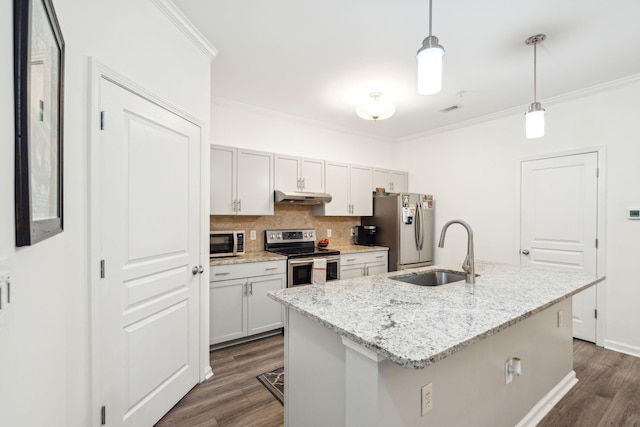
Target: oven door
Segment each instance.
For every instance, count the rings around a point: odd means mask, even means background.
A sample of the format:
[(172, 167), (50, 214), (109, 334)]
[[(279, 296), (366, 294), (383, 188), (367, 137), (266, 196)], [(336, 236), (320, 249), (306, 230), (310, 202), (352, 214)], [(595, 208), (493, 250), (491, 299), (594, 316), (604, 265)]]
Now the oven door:
[[(302, 259), (290, 259), (288, 262), (288, 280), (287, 287), (291, 287), (311, 284), (311, 280), (313, 267), (313, 262), (314, 258), (304, 258)], [(327, 266), (326, 281), (339, 280), (340, 276), (340, 256), (331, 256), (329, 257), (324, 257), (327, 261)]]

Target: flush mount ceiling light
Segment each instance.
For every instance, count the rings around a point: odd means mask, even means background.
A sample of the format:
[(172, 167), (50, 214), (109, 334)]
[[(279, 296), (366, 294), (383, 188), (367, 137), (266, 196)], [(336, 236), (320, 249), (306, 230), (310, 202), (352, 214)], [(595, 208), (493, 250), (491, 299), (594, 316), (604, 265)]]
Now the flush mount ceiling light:
[(424, 39), (421, 47), (418, 51), (416, 56), (418, 63), (418, 94), (427, 95), (435, 94), (441, 91), (442, 83), (442, 61), (444, 53), (444, 48), (440, 45), (437, 37), (432, 35), (432, 1), (429, 0), (429, 36)]
[(546, 39), (546, 34), (537, 34), (526, 39), (525, 44), (528, 45), (533, 45), (534, 49), (534, 86), (533, 84), (534, 92), (534, 102), (529, 105), (528, 110), (525, 114), (525, 122), (526, 138), (530, 139), (537, 138), (544, 136), (545, 130), (545, 116), (544, 118), (545, 111), (537, 100), (536, 85), (536, 48), (538, 43), (540, 43)]
[(374, 121), (387, 119), (395, 113), (397, 107), (393, 104), (379, 99), (383, 95), (379, 92), (374, 92), (369, 95), (373, 100), (357, 105), (356, 112), (358, 116), (366, 120), (374, 120)]

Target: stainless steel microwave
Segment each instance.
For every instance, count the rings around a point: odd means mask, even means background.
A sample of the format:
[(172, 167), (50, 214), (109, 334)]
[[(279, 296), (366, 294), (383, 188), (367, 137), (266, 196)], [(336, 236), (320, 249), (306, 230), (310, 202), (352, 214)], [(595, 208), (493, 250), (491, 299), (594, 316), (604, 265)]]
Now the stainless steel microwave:
[(245, 233), (241, 230), (234, 230), (230, 231), (210, 231), (210, 258), (236, 256), (244, 254), (244, 241)]

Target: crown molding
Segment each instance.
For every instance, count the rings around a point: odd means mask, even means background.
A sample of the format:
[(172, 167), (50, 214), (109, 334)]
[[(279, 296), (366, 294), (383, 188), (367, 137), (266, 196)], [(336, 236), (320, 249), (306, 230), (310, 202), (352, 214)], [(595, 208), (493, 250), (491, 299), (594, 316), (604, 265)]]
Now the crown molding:
[(210, 60), (214, 60), (219, 52), (206, 38), (176, 6), (171, 0), (151, 0), (174, 24), (179, 29), (203, 52), (205, 53)]
[[(481, 123), (494, 120), (519, 113), (523, 113), (526, 109), (526, 106), (517, 106), (497, 112), (485, 115), (464, 121), (422, 132), (394, 139), (393, 142), (397, 143), (401, 143), (450, 131), (467, 127)], [(620, 87), (640, 81), (640, 74), (636, 74), (586, 88), (549, 98), (539, 101), (545, 106), (554, 105), (589, 96), (608, 90)]]
[(379, 136), (364, 132), (360, 132), (344, 127), (329, 124), (325, 122), (309, 119), (294, 115), (231, 100), (219, 97), (212, 97), (212, 104), (232, 108), (238, 110), (250, 112), (266, 116), (276, 117), (282, 119), (310, 126), (321, 128), (328, 130), (379, 141), (389, 143), (395, 142), (393, 138)]

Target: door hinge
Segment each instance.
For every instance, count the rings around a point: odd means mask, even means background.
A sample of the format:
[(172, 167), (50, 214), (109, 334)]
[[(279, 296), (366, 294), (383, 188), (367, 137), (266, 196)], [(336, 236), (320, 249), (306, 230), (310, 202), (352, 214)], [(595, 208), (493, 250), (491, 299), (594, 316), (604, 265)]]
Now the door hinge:
[(594, 316), (597, 320), (598, 316), (598, 310), (596, 309), (594, 309)]
[(598, 248), (598, 242), (599, 244), (597, 237), (595, 240), (595, 248)]
[(101, 111), (100, 114), (100, 130), (104, 130), (105, 122), (105, 111)]
[(100, 278), (105, 278), (105, 260), (101, 260), (100, 263)]
[(106, 425), (106, 406), (102, 406), (101, 409), (101, 425)]
[(599, 168), (596, 168), (596, 177), (599, 178)]

